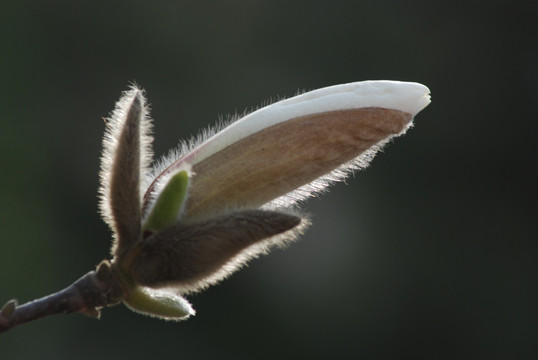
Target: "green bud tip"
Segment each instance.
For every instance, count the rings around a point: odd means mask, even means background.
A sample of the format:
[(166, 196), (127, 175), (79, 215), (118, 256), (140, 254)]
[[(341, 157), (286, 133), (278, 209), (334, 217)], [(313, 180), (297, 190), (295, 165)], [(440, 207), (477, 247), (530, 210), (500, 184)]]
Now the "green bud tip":
[(131, 309), (137, 312), (147, 315), (167, 320), (181, 320), (187, 318), (195, 313), (188, 301), (178, 294), (171, 291), (160, 290), (137, 286), (129, 287), (129, 295), (124, 299), (124, 303)]
[(186, 197), (189, 184), (189, 174), (185, 169), (172, 176), (155, 201), (153, 208), (147, 218), (143, 227), (143, 230), (158, 230), (166, 227), (174, 223), (178, 219), (184, 204)]

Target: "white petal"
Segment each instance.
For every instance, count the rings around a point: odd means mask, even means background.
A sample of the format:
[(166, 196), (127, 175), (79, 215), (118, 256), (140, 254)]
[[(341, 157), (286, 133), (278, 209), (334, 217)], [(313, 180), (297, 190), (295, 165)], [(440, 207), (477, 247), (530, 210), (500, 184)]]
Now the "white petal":
[(229, 145), (263, 129), (294, 118), (325, 112), (332, 111), (370, 107), (398, 110), (409, 114), (413, 117), (430, 103), (429, 89), (422, 84), (411, 82), (385, 81), (363, 81), (326, 87), (283, 100), (262, 108), (249, 114), (218, 133), (205, 142), (191, 153), (186, 160), (192, 165), (194, 165)]

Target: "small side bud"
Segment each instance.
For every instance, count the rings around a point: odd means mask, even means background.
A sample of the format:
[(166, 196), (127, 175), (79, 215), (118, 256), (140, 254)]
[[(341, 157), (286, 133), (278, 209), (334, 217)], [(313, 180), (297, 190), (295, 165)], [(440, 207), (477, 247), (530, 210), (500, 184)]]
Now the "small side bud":
[(18, 304), (18, 301), (15, 299), (11, 299), (1, 308), (0, 313), (2, 315), (7, 318), (8, 318), (12, 315), (16, 308)]
[(174, 320), (176, 321), (185, 319), (196, 313), (187, 300), (178, 294), (172, 291), (151, 289), (139, 286), (135, 286), (129, 289), (129, 295), (123, 300), (127, 307), (139, 313), (167, 320)]
[(99, 280), (104, 282), (110, 279), (112, 275), (112, 271), (110, 262), (107, 260), (103, 260), (97, 267), (96, 272), (96, 276)]
[(100, 319), (101, 313), (99, 309), (93, 308), (89, 308), (87, 309), (83, 309), (85, 310), (78, 312), (81, 314), (88, 317), (95, 319)]

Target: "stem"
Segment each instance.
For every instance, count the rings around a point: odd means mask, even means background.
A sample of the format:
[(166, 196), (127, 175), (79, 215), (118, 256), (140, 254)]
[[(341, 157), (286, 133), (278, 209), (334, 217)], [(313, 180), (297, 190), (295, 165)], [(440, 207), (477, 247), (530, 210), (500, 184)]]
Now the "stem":
[(0, 311), (0, 332), (6, 331), (16, 326), (35, 320), (49, 316), (59, 314), (65, 314), (77, 312), (95, 318), (99, 318), (101, 308), (118, 304), (124, 298), (124, 291), (111, 268), (111, 264), (105, 260), (98, 267), (95, 271), (90, 271), (75, 282), (66, 288), (48, 296), (18, 306), (15, 300), (9, 301)]

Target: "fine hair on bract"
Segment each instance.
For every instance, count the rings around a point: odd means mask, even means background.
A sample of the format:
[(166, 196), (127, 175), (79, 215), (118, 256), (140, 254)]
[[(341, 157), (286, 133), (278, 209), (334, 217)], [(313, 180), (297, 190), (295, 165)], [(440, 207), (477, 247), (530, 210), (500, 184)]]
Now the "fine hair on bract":
[(343, 180), (352, 172), (366, 167), (379, 149), (395, 136), (403, 135), (411, 126), (414, 116), (430, 102), (428, 89), (421, 84), (395, 81), (366, 81), (333, 86), (301, 94), (258, 109), (217, 130), (206, 130), (196, 139), (184, 142), (150, 167), (152, 159), (152, 127), (144, 92), (135, 85), (125, 92), (107, 122), (101, 166), (101, 214), (114, 233), (112, 265), (127, 290), (126, 305), (142, 313), (174, 320), (185, 318), (195, 312), (181, 295), (198, 291), (221, 280), (254, 258), (276, 246), (285, 245), (301, 234), (310, 221), (297, 207), (300, 202), (323, 191), (332, 183)]

